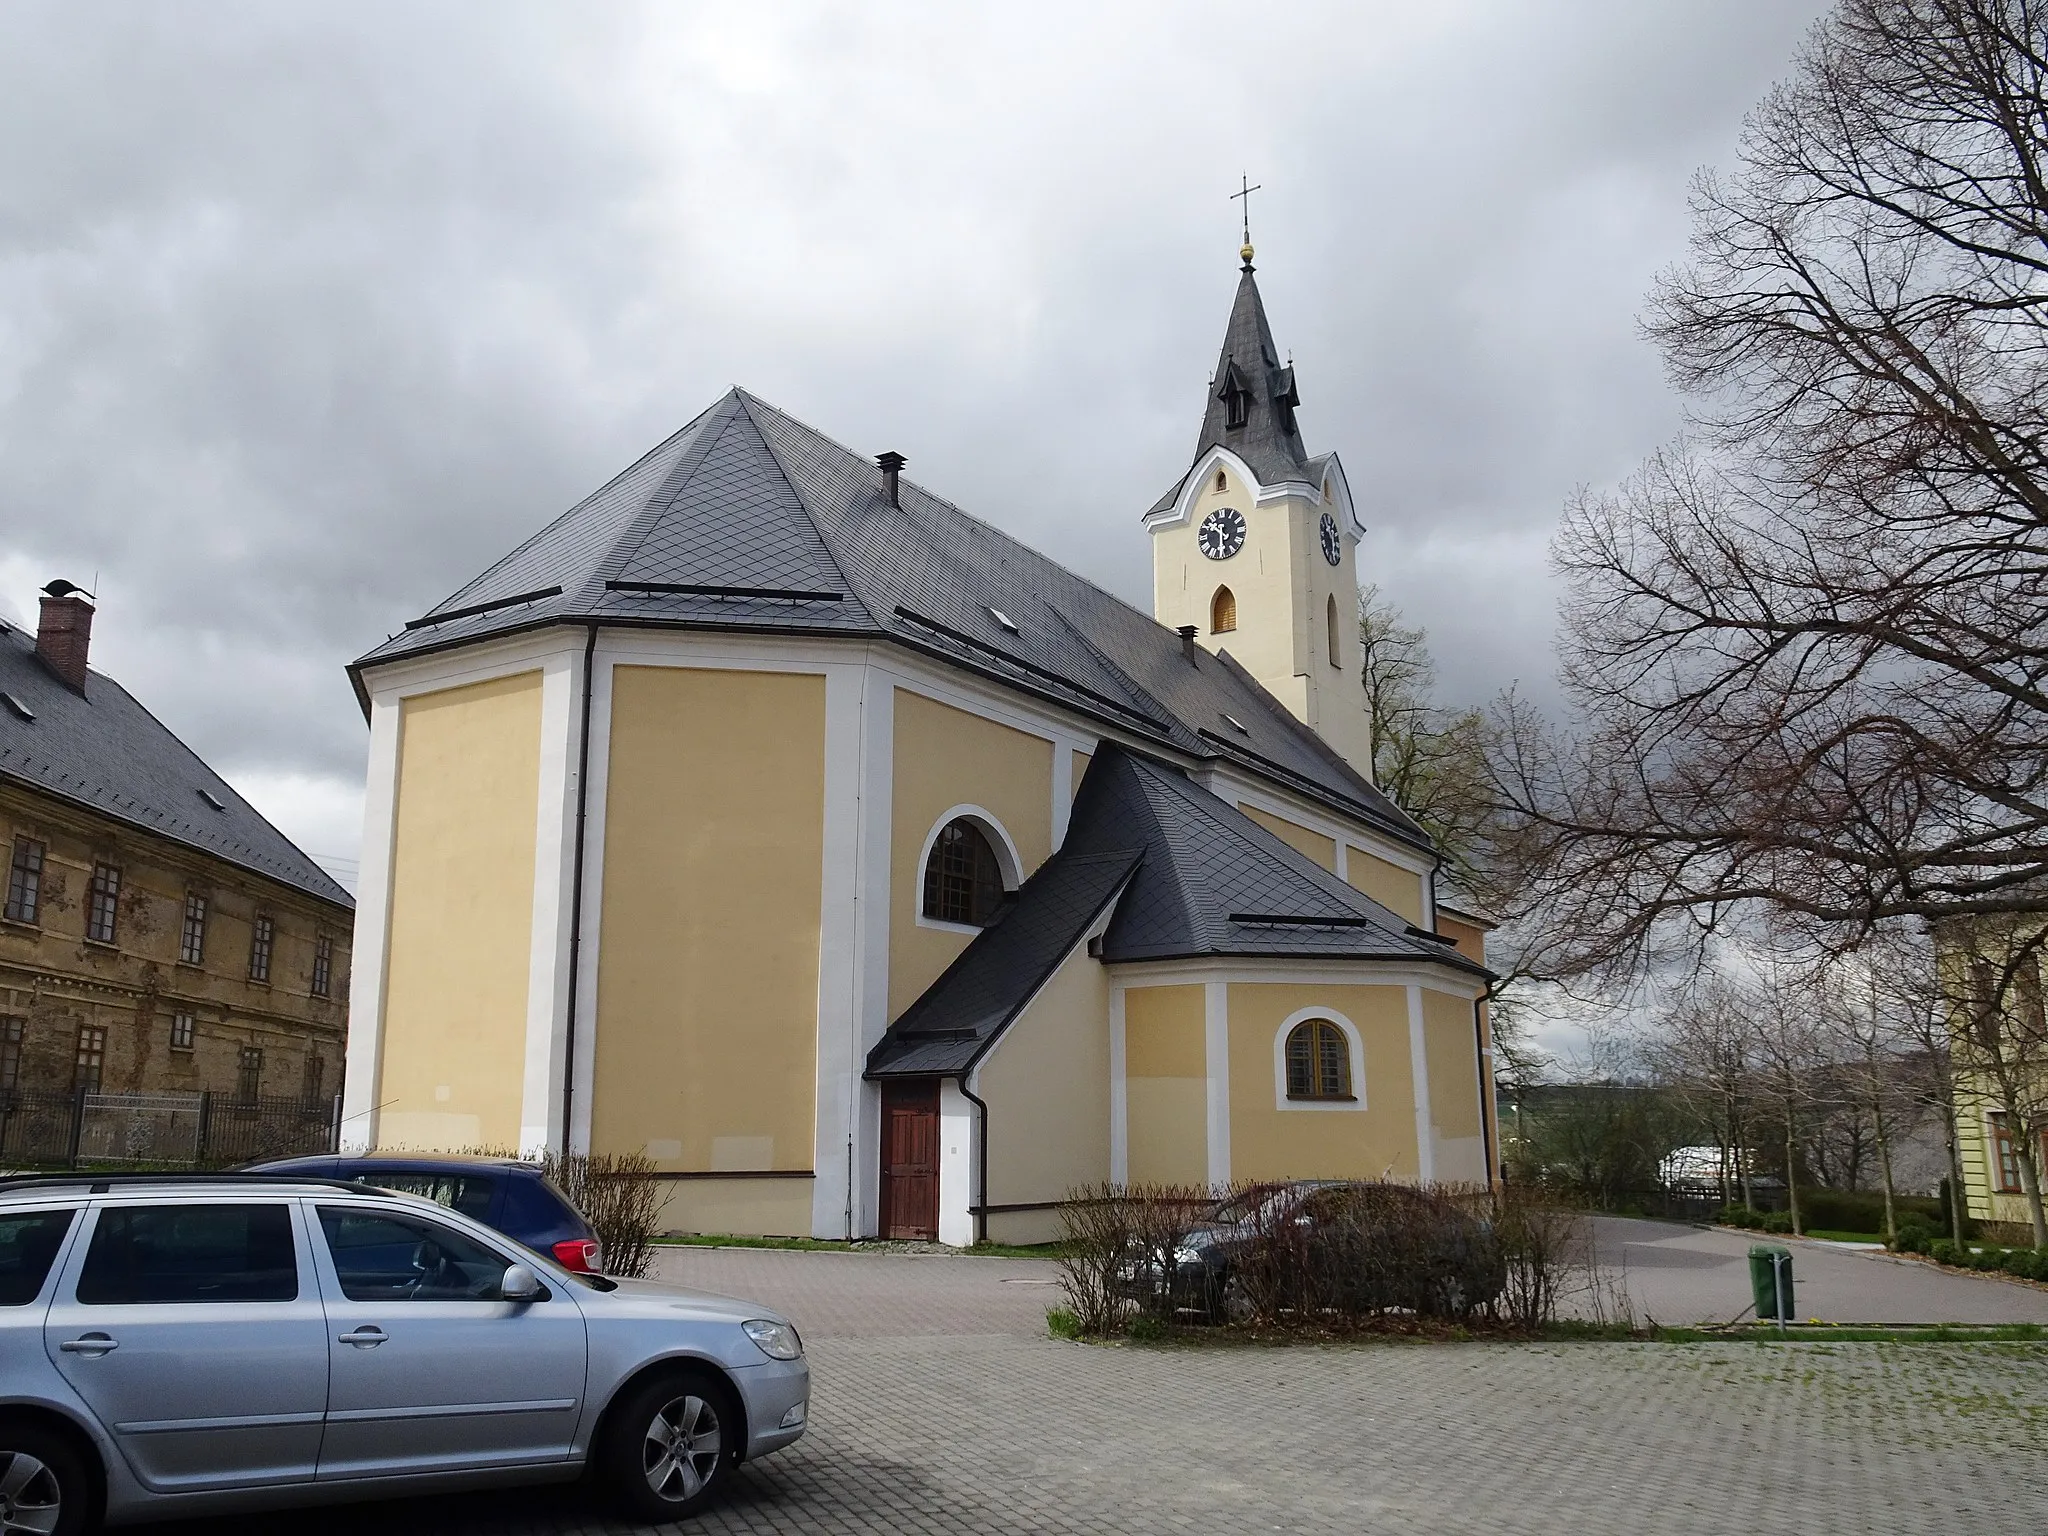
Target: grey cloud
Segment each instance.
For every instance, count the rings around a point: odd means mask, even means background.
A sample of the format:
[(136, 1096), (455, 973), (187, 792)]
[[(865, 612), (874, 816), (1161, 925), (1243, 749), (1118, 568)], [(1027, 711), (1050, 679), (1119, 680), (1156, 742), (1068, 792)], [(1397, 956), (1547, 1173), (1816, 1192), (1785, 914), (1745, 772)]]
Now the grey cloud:
[(1658, 5), (1590, 0), (1572, 7), (1244, 6), (731, 8), (613, 5), (10, 5), (1, 11), (0, 289), (0, 570), (101, 579), (100, 659), (226, 772), (353, 782), (364, 735), (340, 668), (739, 381), (864, 451), (906, 451), (915, 477), (1142, 604), (1150, 586), (1139, 513), (1184, 467), (1234, 277), (1232, 184), (1249, 169), (1261, 274), (1279, 338), (1300, 366), (1311, 446), (1342, 451), (1375, 530), (1367, 568), (1436, 637), (1448, 688), (1474, 698), (1545, 673), (1550, 610), (1542, 541), (1573, 484), (1611, 480), (1671, 430), (1677, 415), (1633, 318), (1653, 271), (1683, 254), (1685, 178), (1729, 152), (1742, 114), (1780, 72), (1815, 6), (1774, 0)]

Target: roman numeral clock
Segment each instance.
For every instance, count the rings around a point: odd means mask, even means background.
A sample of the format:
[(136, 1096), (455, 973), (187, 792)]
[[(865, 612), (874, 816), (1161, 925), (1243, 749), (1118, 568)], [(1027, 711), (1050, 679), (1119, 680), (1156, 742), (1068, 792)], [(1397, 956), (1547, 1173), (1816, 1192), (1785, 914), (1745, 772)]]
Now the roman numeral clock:
[(1198, 546), (1202, 554), (1212, 560), (1226, 560), (1237, 554), (1243, 547), (1247, 531), (1247, 524), (1243, 514), (1234, 508), (1222, 507), (1210, 512), (1198, 529)]

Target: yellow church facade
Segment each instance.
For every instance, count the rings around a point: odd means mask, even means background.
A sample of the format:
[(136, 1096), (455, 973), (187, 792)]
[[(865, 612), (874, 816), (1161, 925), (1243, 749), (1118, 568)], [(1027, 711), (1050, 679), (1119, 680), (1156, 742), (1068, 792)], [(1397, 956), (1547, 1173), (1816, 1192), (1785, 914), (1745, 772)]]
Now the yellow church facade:
[(1300, 450), (1291, 369), (1280, 368), (1247, 264), (1195, 460), (1142, 522), (1155, 547), (1155, 615), (1142, 614), (905, 479), (898, 456), (861, 457), (737, 389), (532, 540), (352, 667), (371, 741), (343, 1138), (390, 1149), (560, 1148), (645, 1154), (668, 1189), (665, 1226), (682, 1231), (1031, 1241), (1054, 1235), (1059, 1201), (1087, 1183), (1354, 1177), (1484, 1183), (1496, 1163), (1482, 929), (1437, 911), (1429, 841), (1370, 782), (1355, 625), (1357, 522), (1337, 459)]

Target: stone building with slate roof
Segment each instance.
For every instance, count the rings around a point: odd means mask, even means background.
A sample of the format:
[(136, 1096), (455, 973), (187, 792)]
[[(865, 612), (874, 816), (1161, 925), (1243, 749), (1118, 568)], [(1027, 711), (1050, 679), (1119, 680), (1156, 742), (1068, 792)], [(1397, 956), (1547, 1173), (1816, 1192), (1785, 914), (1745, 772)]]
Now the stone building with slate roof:
[(1480, 1183), (1496, 1165), (1481, 923), (1438, 913), (1429, 839), (1372, 784), (1356, 625), (1358, 521), (1340, 462), (1303, 446), (1295, 374), (1275, 348), (1247, 253), (1194, 455), (1168, 493), (1130, 524), (1155, 550), (1155, 612), (1144, 614), (903, 476), (900, 455), (859, 455), (739, 388), (350, 669), (372, 733), (346, 1135), (381, 1147), (556, 1147), (645, 1153), (668, 1185), (671, 1230), (1039, 1240), (1071, 1188), (1107, 1180), (1191, 1183), (1345, 1175)]
[(114, 680), (87, 665), (93, 607), (67, 583), (51, 584), (34, 635), (0, 622), (0, 844), (8, 863), (5, 905), (0, 910), (0, 1163), (50, 1155), (48, 1116), (35, 1103), (82, 1090), (112, 1094), (211, 1093), (218, 1106), (296, 1100), (315, 1129), (329, 1122), (341, 1077), (353, 904), (350, 896)]

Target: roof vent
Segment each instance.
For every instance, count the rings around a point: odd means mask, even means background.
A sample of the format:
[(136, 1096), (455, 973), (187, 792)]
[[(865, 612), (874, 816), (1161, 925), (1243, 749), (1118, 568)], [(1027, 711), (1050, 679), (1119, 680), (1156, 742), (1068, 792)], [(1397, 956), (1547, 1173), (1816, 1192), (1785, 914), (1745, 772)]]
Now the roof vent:
[(1000, 627), (1011, 634), (1019, 634), (1020, 630), (1015, 622), (1003, 612), (990, 606), (987, 611)]
[(227, 806), (220, 798), (204, 787), (200, 787), (197, 792), (202, 799), (216, 812), (225, 812)]
[(1220, 716), (1226, 723), (1240, 734), (1249, 735), (1248, 728), (1233, 716), (1223, 711)]
[(1192, 665), (1198, 665), (1197, 627), (1192, 625), (1178, 626), (1177, 632), (1180, 638), (1183, 656)]
[(876, 456), (875, 462), (883, 471), (885, 492), (891, 506), (900, 508), (899, 480), (900, 472), (907, 461), (904, 455), (894, 451), (886, 451)]
[(0, 698), (11, 711), (24, 721), (33, 721), (36, 717), (35, 713), (12, 692), (0, 692)]

